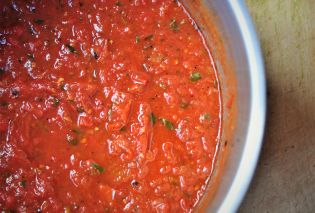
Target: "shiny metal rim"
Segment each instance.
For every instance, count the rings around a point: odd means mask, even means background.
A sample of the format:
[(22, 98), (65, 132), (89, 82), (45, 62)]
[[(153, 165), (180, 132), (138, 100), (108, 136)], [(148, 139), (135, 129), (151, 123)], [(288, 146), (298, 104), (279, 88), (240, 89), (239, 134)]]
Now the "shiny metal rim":
[(245, 47), (247, 59), (249, 63), (250, 73), (250, 84), (251, 94), (249, 127), (247, 133), (245, 144), (241, 160), (238, 168), (230, 188), (218, 210), (218, 212), (236, 212), (245, 195), (254, 174), (262, 145), (265, 124), (266, 110), (266, 84), (263, 61), (259, 42), (252, 22), (250, 16), (244, 3), (242, 0), (229, 0), (228, 3), (239, 27)]

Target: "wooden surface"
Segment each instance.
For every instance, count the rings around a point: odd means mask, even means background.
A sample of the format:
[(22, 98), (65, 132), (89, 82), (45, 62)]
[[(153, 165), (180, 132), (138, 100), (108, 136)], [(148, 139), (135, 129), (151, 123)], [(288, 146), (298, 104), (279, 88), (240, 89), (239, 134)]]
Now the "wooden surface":
[(315, 212), (315, 0), (246, 0), (260, 38), (265, 60), (268, 92), (268, 116), (264, 143), (258, 167), (247, 195), (238, 212)]

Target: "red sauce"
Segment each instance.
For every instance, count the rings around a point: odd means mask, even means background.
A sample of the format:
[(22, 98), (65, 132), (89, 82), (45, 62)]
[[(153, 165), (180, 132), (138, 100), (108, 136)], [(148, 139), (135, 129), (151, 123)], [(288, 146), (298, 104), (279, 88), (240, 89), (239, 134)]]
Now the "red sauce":
[(191, 212), (203, 196), (213, 169), (220, 134), (221, 116), (220, 94), (215, 70), (212, 59), (202, 37), (193, 21), (185, 11), (181, 4), (172, 0), (111, 0), (51, 1), (21, 0), (17, 1), (1, 0), (0, 5), (0, 189), (0, 210), (15, 212), (171, 212)]

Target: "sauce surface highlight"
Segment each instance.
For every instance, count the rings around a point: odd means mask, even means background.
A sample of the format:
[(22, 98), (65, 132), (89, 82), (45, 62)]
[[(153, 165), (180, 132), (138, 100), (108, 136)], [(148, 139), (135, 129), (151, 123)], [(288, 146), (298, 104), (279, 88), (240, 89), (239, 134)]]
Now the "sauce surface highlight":
[(220, 136), (221, 118), (220, 92), (215, 69), (211, 56), (197, 27), (180, 3), (172, 0), (121, 0), (117, 1), (109, 0), (56, 1), (40, 0), (17, 1), (1, 0), (0, 5), (0, 210), (11, 212), (191, 212), (202, 197), (212, 172)]

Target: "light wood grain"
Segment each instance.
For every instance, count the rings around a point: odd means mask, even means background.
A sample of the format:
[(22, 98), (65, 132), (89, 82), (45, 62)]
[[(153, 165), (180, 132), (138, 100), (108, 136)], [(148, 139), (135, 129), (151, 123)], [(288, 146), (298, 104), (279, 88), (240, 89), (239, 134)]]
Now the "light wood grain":
[(259, 34), (265, 60), (268, 92), (268, 114), (265, 138), (262, 152), (256, 173), (247, 195), (238, 212), (315, 212), (315, 0), (246, 0), (247, 4)]

